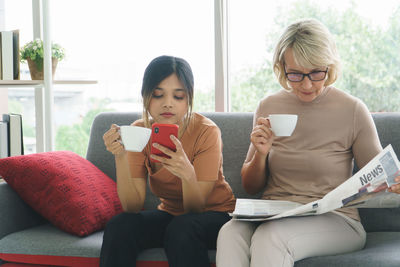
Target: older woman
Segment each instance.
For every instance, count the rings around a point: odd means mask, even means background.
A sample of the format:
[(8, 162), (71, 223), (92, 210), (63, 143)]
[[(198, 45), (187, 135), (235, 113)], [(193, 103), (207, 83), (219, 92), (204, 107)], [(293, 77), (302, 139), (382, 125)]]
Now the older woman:
[[(359, 167), (363, 166), (382, 150), (375, 126), (369, 111), (362, 101), (332, 86), (338, 76), (340, 64), (334, 40), (326, 27), (316, 20), (308, 19), (291, 24), (284, 32), (275, 48), (273, 67), (278, 80), (284, 89), (261, 100), (254, 116), (254, 126), (250, 136), (251, 142), (247, 156), (242, 168), (242, 182), (246, 191), (253, 194), (263, 191), (263, 199), (288, 200), (304, 204), (321, 198), (327, 193), (351, 177), (354, 159)], [(217, 245), (217, 267), (250, 266), (293, 266), (295, 261), (314, 256), (330, 255), (349, 252), (362, 249), (367, 239), (356, 208), (342, 208), (336, 211), (316, 216), (293, 217), (259, 223), (239, 221), (230, 221), (221, 228)], [(267, 116), (278, 113), (298, 114), (298, 122), (292, 135), (288, 137), (278, 137), (272, 132)]]

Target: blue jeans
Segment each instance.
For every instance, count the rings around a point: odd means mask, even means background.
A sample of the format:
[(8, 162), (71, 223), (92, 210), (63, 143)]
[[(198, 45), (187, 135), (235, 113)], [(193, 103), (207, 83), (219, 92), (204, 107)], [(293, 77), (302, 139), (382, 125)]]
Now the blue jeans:
[(136, 266), (136, 259), (140, 251), (151, 248), (155, 248), (164, 247), (168, 259), (169, 267), (175, 267), (199, 266), (210, 267), (210, 262), (208, 256), (208, 249), (215, 249), (219, 230), (230, 218), (228, 214), (223, 212), (209, 211), (201, 213), (189, 213), (177, 216), (174, 216), (166, 212), (158, 210), (149, 210), (136, 213), (122, 213), (112, 218), (107, 224), (104, 232), (103, 241), (100, 258), (100, 267), (113, 266), (117, 267), (130, 266), (128, 267)]

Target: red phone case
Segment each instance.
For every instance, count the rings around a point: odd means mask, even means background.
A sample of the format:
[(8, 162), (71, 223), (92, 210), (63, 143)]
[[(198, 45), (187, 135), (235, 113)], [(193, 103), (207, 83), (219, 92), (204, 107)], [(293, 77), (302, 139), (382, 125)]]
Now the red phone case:
[[(151, 140), (151, 144), (156, 143), (160, 144), (176, 152), (176, 148), (174, 144), (170, 138), (170, 135), (174, 135), (176, 137), (178, 136), (178, 132), (179, 126), (174, 124), (164, 124), (154, 123), (152, 126)], [(167, 155), (162, 152), (151, 145), (151, 154), (153, 154), (164, 157), (168, 157)], [(154, 162), (159, 162), (155, 160), (151, 158), (149, 158)]]

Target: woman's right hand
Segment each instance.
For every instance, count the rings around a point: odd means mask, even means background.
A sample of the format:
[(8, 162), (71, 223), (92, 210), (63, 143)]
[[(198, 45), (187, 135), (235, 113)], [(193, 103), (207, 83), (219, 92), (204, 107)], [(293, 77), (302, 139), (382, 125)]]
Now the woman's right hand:
[(106, 147), (107, 151), (108, 151), (115, 155), (119, 155), (125, 152), (125, 148), (121, 142), (121, 138), (119, 130), (120, 128), (117, 124), (112, 124), (110, 128), (103, 136), (104, 143)]
[(270, 128), (271, 128), (270, 123), (268, 119), (263, 117), (259, 117), (257, 120), (256, 125), (253, 129), (251, 133), (250, 139), (257, 152), (263, 155), (267, 155), (272, 145), (273, 141), (275, 135), (273, 133)]

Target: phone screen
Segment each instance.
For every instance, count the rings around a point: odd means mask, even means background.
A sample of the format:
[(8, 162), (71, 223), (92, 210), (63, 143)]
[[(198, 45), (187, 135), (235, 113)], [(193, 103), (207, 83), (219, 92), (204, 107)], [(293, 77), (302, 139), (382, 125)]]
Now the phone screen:
[[(174, 135), (176, 137), (178, 136), (178, 132), (179, 126), (174, 124), (164, 124), (154, 123), (152, 126), (151, 140), (151, 144), (156, 143), (157, 143), (166, 147), (176, 152), (176, 148), (174, 144), (170, 138), (170, 135)], [(168, 157), (168, 156), (159, 150), (151, 146), (151, 154), (154, 154), (160, 156), (169, 158)], [(154, 162), (159, 162), (155, 160), (151, 158), (149, 158)]]

